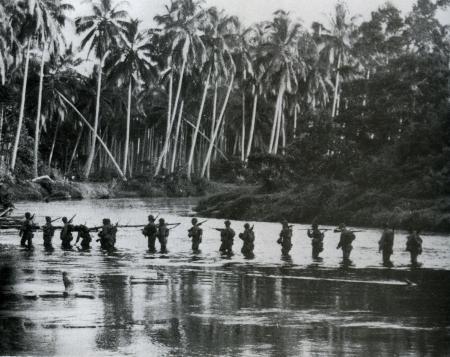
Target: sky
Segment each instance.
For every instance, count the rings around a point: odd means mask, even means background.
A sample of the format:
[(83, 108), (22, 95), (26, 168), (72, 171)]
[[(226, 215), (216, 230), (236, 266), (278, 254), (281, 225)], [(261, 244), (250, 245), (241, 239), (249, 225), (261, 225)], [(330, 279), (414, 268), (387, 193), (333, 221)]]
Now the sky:
[[(304, 26), (309, 27), (313, 21), (317, 21), (327, 23), (328, 18), (332, 13), (337, 0), (205, 0), (206, 6), (215, 6), (220, 9), (224, 9), (228, 14), (238, 16), (245, 26), (247, 26), (259, 21), (271, 19), (274, 12), (280, 9), (287, 11), (295, 18), (301, 20)], [(150, 28), (156, 25), (153, 20), (155, 15), (165, 13), (165, 5), (170, 4), (169, 0), (128, 0), (128, 4), (125, 8), (133, 18), (138, 18), (142, 20), (142, 28)], [(369, 18), (372, 11), (376, 11), (387, 0), (345, 0), (352, 17), (358, 14), (361, 21)], [(69, 2), (75, 7), (75, 11), (70, 14), (70, 17), (75, 18), (89, 13), (90, 5), (86, 0), (73, 0)], [(390, 0), (389, 2), (406, 14), (410, 11), (416, 0)], [(69, 42), (73, 41), (76, 46), (79, 42), (79, 39), (74, 33), (73, 25), (68, 25), (65, 31)], [(450, 8), (445, 12), (440, 12), (437, 16), (442, 23), (450, 24)]]

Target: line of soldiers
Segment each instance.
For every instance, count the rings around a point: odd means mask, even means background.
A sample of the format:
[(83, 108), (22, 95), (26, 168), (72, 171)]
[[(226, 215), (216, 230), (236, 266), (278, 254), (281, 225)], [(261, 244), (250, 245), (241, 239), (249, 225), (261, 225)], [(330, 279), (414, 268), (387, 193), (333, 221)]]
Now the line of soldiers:
[[(79, 232), (75, 244), (76, 246), (81, 239), (81, 249), (89, 249), (92, 239), (90, 233), (94, 231), (98, 232), (99, 240), (102, 249), (109, 250), (115, 250), (117, 228), (118, 224), (114, 226), (108, 218), (103, 219), (103, 226), (90, 228), (83, 225), (73, 226), (72, 222), (75, 216), (70, 219), (62, 218), (63, 224), (60, 235), (62, 249), (72, 249), (73, 232)], [(148, 250), (152, 253), (156, 252), (156, 240), (160, 245), (160, 253), (167, 253), (167, 244), (170, 230), (179, 224), (169, 224), (162, 218), (156, 223), (157, 216), (149, 215), (147, 224), (142, 230), (142, 234), (148, 239)], [(20, 231), (21, 245), (30, 248), (32, 247), (32, 239), (37, 228), (42, 228), (45, 249), (52, 249), (52, 239), (57, 228), (53, 226), (51, 217), (46, 217), (46, 224), (42, 227), (38, 227), (32, 223), (34, 216), (27, 212)], [(390, 259), (393, 253), (394, 235), (394, 230), (385, 223), (382, 235), (378, 243), (384, 266), (390, 267), (394, 265)], [(356, 239), (355, 233), (361, 231), (350, 231), (343, 223), (334, 232), (340, 232), (340, 239), (336, 249), (341, 249), (344, 264), (350, 262), (350, 255), (353, 248), (352, 242)], [(307, 236), (311, 239), (312, 251), (312, 258), (316, 260), (320, 259), (319, 254), (323, 251), (325, 232), (331, 229), (319, 229), (318, 223), (313, 223), (311, 229), (307, 229)], [(223, 255), (232, 256), (235, 232), (231, 227), (231, 222), (226, 219), (224, 228), (213, 228), (220, 232), (221, 242), (219, 250)], [(245, 222), (243, 232), (238, 235), (243, 242), (241, 253), (247, 258), (254, 258), (254, 244), (255, 240), (254, 227)], [(422, 252), (422, 239), (417, 231), (411, 231), (407, 238), (406, 249), (410, 254), (412, 265), (418, 266), (417, 258)], [(283, 219), (282, 228), (277, 243), (281, 245), (281, 252), (283, 256), (288, 256), (292, 246), (293, 226)], [(207, 221), (198, 222), (197, 217), (191, 220), (192, 225), (188, 230), (188, 236), (191, 240), (193, 253), (198, 253), (204, 232), (200, 226)]]
[(29, 249), (33, 248), (32, 240), (34, 236), (34, 232), (38, 229), (42, 229), (43, 235), (44, 248), (50, 251), (54, 249), (52, 242), (56, 230), (60, 228), (61, 249), (68, 250), (72, 249), (73, 233), (76, 232), (78, 233), (75, 243), (76, 246), (80, 242), (81, 250), (88, 250), (92, 241), (91, 232), (98, 232), (98, 242), (100, 242), (101, 248), (107, 250), (114, 250), (116, 241), (117, 226), (112, 225), (110, 219), (107, 218), (103, 219), (102, 226), (90, 228), (84, 225), (73, 225), (72, 223), (75, 216), (70, 219), (66, 217), (62, 217), (63, 226), (59, 227), (52, 226), (54, 221), (51, 217), (45, 217), (46, 222), (41, 228), (33, 223), (34, 217), (28, 211), (25, 215), (25, 219), (19, 231), (19, 235), (21, 238), (21, 246), (25, 247)]

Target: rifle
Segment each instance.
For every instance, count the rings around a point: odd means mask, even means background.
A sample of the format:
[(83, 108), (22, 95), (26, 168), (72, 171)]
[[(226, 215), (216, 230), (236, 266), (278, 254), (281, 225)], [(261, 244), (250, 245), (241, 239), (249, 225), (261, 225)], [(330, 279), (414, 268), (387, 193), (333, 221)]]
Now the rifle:
[[(313, 229), (311, 228), (306, 228), (302, 229), (297, 229), (300, 231), (308, 231)], [(324, 231), (330, 231), (333, 229), (319, 229), (317, 230)]]
[(201, 222), (196, 224), (196, 226), (200, 226), (208, 221), (206, 220), (205, 220)]
[(50, 221), (52, 222), (49, 223), (52, 223), (62, 218), (63, 217), (60, 217), (56, 218)]
[(167, 228), (170, 230), (175, 228), (179, 226), (181, 223), (175, 223), (173, 224), (167, 224), (169, 225), (173, 225), (173, 227), (171, 228)]
[(68, 222), (69, 224), (73, 222), (73, 221), (76, 216), (76, 214), (72, 216)]
[[(348, 232), (353, 233), (366, 232), (365, 230), (348, 230)], [(340, 233), (343, 231), (339, 229), (334, 229), (334, 231), (332, 232), (336, 233)]]

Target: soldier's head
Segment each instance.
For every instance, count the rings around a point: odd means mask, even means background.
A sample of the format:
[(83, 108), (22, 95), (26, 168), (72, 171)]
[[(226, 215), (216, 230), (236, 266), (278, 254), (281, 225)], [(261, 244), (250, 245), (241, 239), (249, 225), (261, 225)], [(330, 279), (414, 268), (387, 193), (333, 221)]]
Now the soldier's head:
[(159, 221), (160, 224), (165, 224), (165, 220), (162, 218), (160, 218)]
[(67, 217), (62, 217), (62, 221), (63, 223), (67, 223), (68, 221)]
[(45, 219), (47, 223), (51, 223), (51, 217), (47, 216), (46, 215)]
[(193, 224), (191, 225), (196, 225), (198, 222), (197, 218), (192, 218), (191, 222)]
[(28, 219), (32, 218), (31, 217), (31, 213), (30, 212), (26, 212), (25, 214), (25, 218)]
[(153, 215), (149, 215), (148, 217), (148, 221), (150, 222), (154, 222), (155, 220), (154, 216)]
[(110, 219), (106, 218), (105, 218), (102, 220), (104, 226), (105, 225), (109, 225), (110, 223)]
[(313, 223), (312, 226), (313, 229), (318, 229), (318, 224), (317, 223)]
[(384, 230), (385, 229), (389, 228), (389, 225), (386, 221), (383, 225)]
[(226, 220), (224, 223), (226, 227), (230, 227), (231, 223), (229, 220)]
[(288, 221), (285, 219), (284, 218), (281, 222), (282, 226), (285, 226), (283, 227), (288, 226)]
[(249, 229), (250, 228), (250, 224), (249, 223), (245, 223), (244, 226), (245, 229)]
[(346, 228), (346, 225), (344, 223), (340, 223), (342, 224), (339, 224), (338, 228), (340, 229), (338, 230), (342, 230)]

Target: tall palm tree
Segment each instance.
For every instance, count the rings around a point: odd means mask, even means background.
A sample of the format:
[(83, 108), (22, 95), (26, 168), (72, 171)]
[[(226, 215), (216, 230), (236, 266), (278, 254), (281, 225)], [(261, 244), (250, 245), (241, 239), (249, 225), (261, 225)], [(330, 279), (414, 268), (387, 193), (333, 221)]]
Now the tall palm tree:
[(156, 70), (152, 71), (153, 67), (152, 57), (151, 53), (153, 45), (149, 42), (148, 31), (139, 31), (140, 20), (134, 19), (125, 25), (125, 29), (124, 44), (122, 48), (117, 51), (113, 58), (112, 77), (119, 77), (123, 82), (128, 83), (128, 94), (126, 126), (126, 131), (124, 149), (124, 158), (122, 168), (123, 174), (127, 175), (127, 170), (129, 146), (131, 115), (131, 107), (133, 86), (141, 80), (147, 81), (157, 76)]
[(103, 67), (106, 57), (110, 54), (110, 49), (115, 47), (122, 42), (125, 30), (126, 20), (129, 14), (120, 8), (123, 3), (113, 5), (112, 0), (101, 0), (98, 2), (91, 2), (91, 8), (92, 14), (87, 16), (77, 18), (75, 22), (76, 26), (76, 30), (78, 34), (85, 34), (81, 44), (81, 48), (89, 47), (88, 57), (93, 50), (98, 61), (97, 68), (98, 73), (97, 80), (97, 85), (96, 104), (94, 122), (94, 131), (92, 134), (92, 142), (84, 173), (86, 179), (89, 177), (94, 158), (96, 146), (98, 128), (99, 124), (100, 100), (102, 85), (102, 75)]
[(335, 78), (331, 117), (335, 118), (338, 108), (341, 83), (341, 75), (340, 73), (344, 65), (348, 64), (351, 51), (351, 41), (353, 30), (353, 18), (348, 22), (348, 12), (344, 3), (338, 2), (335, 8), (335, 14), (330, 20), (330, 28), (321, 32), (321, 39), (324, 45), (322, 50), (322, 54), (329, 62), (331, 66), (334, 66)]
[(270, 91), (274, 89), (277, 94), (269, 146), (269, 153), (277, 153), (278, 147), (278, 139), (281, 127), (283, 109), (284, 107), (284, 95), (285, 91), (294, 92), (298, 84), (298, 73), (304, 72), (304, 67), (302, 62), (298, 55), (297, 45), (299, 36), (301, 33), (301, 25), (291, 20), (286, 12), (280, 10), (275, 13), (274, 20), (265, 26), (266, 35), (257, 53), (258, 61), (265, 67), (265, 72), (262, 78), (264, 83)]
[(42, 95), (44, 75), (45, 53), (47, 46), (50, 51), (58, 51), (58, 47), (64, 40), (62, 37), (62, 28), (66, 21), (66, 17), (65, 12), (74, 9), (72, 5), (63, 3), (58, 0), (35, 0), (28, 2), (29, 6), (33, 6), (29, 10), (36, 13), (36, 21), (41, 24), (39, 28), (37, 28), (39, 43), (42, 48), (39, 80), (38, 101), (38, 105), (36, 115), (34, 148), (33, 173), (36, 178), (38, 175), (38, 154), (40, 131), (40, 127), (42, 104)]
[[(170, 8), (167, 8), (167, 14), (155, 17), (156, 22), (163, 27), (163, 37), (170, 41), (172, 48), (168, 66), (173, 67), (177, 54), (181, 62), (181, 67), (179, 71), (179, 79), (173, 108), (171, 104), (171, 95), (169, 95), (169, 107), (171, 112), (168, 117), (166, 136), (166, 141), (170, 139), (172, 125), (176, 116), (180, 100), (180, 96), (188, 58), (194, 63), (202, 63), (206, 61), (204, 47), (201, 37), (200, 25), (204, 20), (205, 14), (204, 10), (200, 7), (200, 2), (193, 0), (177, 0), (172, 2)], [(166, 157), (168, 150), (168, 146), (161, 152), (155, 172), (155, 176), (159, 174), (162, 162)], [(171, 83), (169, 90), (172, 94)], [(197, 60), (200, 55), (200, 61)]]

